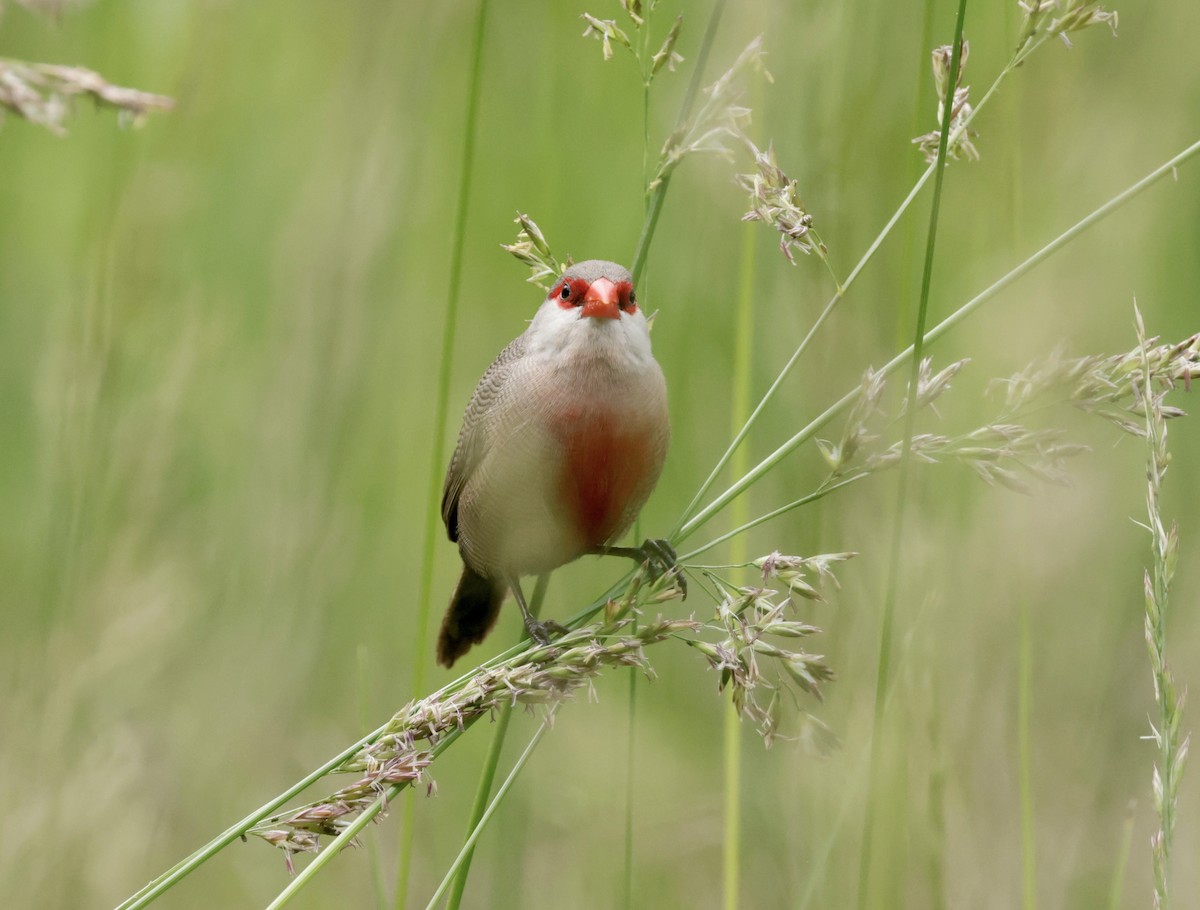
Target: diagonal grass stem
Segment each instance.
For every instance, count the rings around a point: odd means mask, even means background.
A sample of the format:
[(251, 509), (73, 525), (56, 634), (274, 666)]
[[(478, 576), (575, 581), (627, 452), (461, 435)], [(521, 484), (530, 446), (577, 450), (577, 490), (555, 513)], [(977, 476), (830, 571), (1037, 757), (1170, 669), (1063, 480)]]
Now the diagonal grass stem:
[[(464, 137), (460, 164), (458, 201), (456, 206), (438, 379), (434, 408), (434, 423), (422, 550), (422, 565), (418, 592), (412, 685), (414, 696), (424, 689), (427, 662), (426, 652), (440, 511), (438, 507), (442, 485), (441, 480), (446, 460), (445, 438), (448, 420), (449, 397), (461, 286), (463, 257), (474, 160), (481, 81), (483, 48), (488, 0), (479, 0), (472, 42), (469, 82), (464, 117)], [(394, 907), (398, 910), (406, 908), (414, 838), (415, 801), (410, 795), (403, 807)]]
[(967, 0), (959, 0), (947, 88), (935, 167), (935, 177), (917, 315), (911, 352), (908, 400), (914, 404), (905, 409), (902, 446), (898, 468), (896, 501), (880, 635), (867, 793), (860, 858), (857, 905), (862, 910), (868, 902), (876, 812), (881, 781), (884, 712), (891, 675), (893, 633), (901, 567), (901, 550), (907, 505), (908, 479), (911, 466), (911, 449), (916, 417), (920, 366), (924, 343), (949, 136), (954, 113), (953, 96), (959, 80), (963, 46), (963, 32)]
[[(1179, 153), (1078, 221), (925, 333), (923, 343), (928, 344), (939, 339), (990, 300), (1088, 229), (1143, 192), (1200, 152), (1200, 140)], [(759, 480), (797, 447), (809, 440), (857, 399), (857, 388), (839, 399), (681, 526), (673, 540), (682, 541), (694, 533), (734, 499)], [(910, 361), (914, 348), (910, 345), (885, 364), (879, 371), (886, 376)]]
[[(469, 863), (476, 843), (500, 803), (505, 797), (535, 748), (551, 725), (550, 718), (545, 718), (490, 802), (467, 838), (460, 852), (448, 870), (445, 876), (427, 905), (426, 910), (434, 910), (452, 881), (458, 882), (463, 877), (456, 877), (463, 865)], [(512, 712), (506, 712), (506, 717)]]

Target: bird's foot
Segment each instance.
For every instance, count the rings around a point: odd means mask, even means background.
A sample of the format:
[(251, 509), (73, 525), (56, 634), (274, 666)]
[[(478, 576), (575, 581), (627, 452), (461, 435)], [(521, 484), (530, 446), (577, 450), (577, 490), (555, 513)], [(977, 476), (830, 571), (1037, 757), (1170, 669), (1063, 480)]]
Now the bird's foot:
[(681, 592), (684, 600), (687, 595), (687, 586), (686, 579), (677, 563), (676, 551), (666, 539), (651, 538), (646, 540), (639, 547), (605, 546), (596, 547), (591, 552), (597, 555), (615, 555), (630, 558), (646, 566), (652, 582), (669, 576)]
[(565, 626), (552, 620), (540, 621), (528, 615), (525, 620), (525, 628), (532, 640), (542, 646), (550, 645), (553, 637), (562, 636), (569, 631)]
[(677, 554), (667, 539), (649, 538), (635, 549), (643, 563), (647, 565), (652, 582), (670, 576), (680, 590), (684, 600), (687, 596), (687, 585), (686, 578), (677, 563)]

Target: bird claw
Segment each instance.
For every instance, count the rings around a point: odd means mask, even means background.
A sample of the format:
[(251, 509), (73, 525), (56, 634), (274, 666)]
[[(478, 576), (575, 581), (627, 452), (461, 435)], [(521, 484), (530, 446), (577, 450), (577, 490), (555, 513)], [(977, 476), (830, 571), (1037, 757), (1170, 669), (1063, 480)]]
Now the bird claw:
[(525, 627), (531, 639), (539, 645), (546, 646), (551, 643), (553, 637), (562, 636), (569, 631), (566, 627), (552, 620), (541, 621), (528, 617), (525, 622)]
[(678, 566), (676, 552), (667, 539), (657, 538), (649, 538), (638, 549), (649, 571), (652, 582), (671, 575), (682, 594), (682, 599), (686, 600), (687, 594), (687, 585), (686, 578)]

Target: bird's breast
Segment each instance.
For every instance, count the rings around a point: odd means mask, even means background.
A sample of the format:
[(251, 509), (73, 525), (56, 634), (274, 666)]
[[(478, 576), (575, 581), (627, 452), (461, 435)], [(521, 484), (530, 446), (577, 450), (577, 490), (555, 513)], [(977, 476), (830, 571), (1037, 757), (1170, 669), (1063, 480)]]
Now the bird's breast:
[(592, 405), (563, 407), (554, 417), (553, 430), (560, 443), (562, 454), (559, 488), (566, 513), (573, 522), (583, 546), (590, 549), (606, 543), (626, 530), (655, 484), (665, 455), (665, 421), (640, 409), (622, 409)]

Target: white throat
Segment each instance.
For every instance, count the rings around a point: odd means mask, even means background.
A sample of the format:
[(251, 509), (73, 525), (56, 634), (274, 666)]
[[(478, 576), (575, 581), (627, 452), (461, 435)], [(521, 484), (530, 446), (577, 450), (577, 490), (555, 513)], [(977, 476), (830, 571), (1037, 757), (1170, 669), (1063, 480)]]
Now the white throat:
[(640, 309), (633, 313), (621, 312), (618, 319), (583, 317), (579, 308), (564, 309), (554, 298), (544, 302), (535, 315), (526, 333), (526, 356), (559, 365), (565, 362), (594, 359), (607, 362), (617, 369), (639, 372), (656, 366), (651, 350), (648, 325)]

